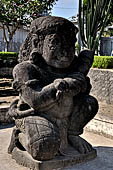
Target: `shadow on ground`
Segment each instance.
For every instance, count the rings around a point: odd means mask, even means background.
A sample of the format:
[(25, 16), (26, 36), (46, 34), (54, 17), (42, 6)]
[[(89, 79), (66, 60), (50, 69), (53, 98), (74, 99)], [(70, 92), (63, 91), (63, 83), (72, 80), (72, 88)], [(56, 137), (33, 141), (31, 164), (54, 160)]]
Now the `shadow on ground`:
[(6, 124), (0, 125), (0, 130), (10, 128), (14, 127), (14, 123), (10, 124)]
[(74, 165), (71, 167), (66, 168), (63, 170), (89, 170), (87, 169), (92, 170), (113, 170), (113, 147), (111, 147), (107, 146), (109, 147), (99, 146), (94, 148), (97, 150), (97, 157), (93, 160), (83, 163), (75, 165)]

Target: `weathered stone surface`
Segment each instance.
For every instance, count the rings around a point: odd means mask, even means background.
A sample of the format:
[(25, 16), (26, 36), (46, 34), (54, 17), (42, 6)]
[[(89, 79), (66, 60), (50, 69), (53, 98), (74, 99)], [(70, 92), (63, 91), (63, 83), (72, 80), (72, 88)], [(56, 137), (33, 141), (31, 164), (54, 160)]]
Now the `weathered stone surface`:
[(94, 117), (98, 110), (98, 103), (96, 99), (89, 95), (91, 87), (90, 80), (87, 76), (89, 70), (92, 64), (94, 56), (93, 51), (87, 50), (81, 51), (79, 55), (75, 57), (75, 50), (76, 34), (78, 30), (71, 22), (63, 18), (50, 16), (40, 17), (32, 22), (29, 33), (19, 52), (19, 64), (14, 67), (13, 74), (14, 79), (13, 84), (13, 88), (19, 92), (19, 99), (15, 100), (11, 105), (8, 114), (15, 119), (15, 127), (13, 130), (10, 144), (8, 150), (11, 154), (16, 147), (27, 152), (36, 160), (41, 161), (47, 161), (56, 158), (58, 154), (65, 155), (69, 144), (79, 153), (86, 155), (90, 154), (93, 150), (92, 146), (85, 140), (78, 136), (83, 133), (84, 126)]
[(95, 96), (98, 99), (99, 103), (99, 108), (98, 113), (93, 120), (89, 122), (87, 126), (86, 125), (87, 130), (92, 131), (93, 131), (96, 133), (98, 133), (113, 139), (113, 70), (111, 69), (99, 69), (95, 68), (90, 70), (89, 74), (88, 74), (91, 80), (92, 86), (91, 94)]
[(90, 69), (90, 70), (89, 74), (88, 74), (91, 80), (92, 88), (91, 93), (101, 102), (113, 105), (113, 70), (111, 69), (100, 69), (94, 68), (96, 69)]

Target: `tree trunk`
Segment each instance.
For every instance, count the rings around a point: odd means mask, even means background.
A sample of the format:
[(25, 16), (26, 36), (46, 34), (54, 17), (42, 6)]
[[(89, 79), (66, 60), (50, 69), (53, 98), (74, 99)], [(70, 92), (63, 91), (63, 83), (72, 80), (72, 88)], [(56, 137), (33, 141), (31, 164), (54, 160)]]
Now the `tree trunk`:
[[(6, 44), (5, 51), (9, 51), (9, 46), (14, 34), (15, 34), (16, 31), (18, 27), (18, 23), (17, 22), (16, 26), (12, 26), (12, 30), (11, 30), (9, 25), (7, 24), (9, 23), (4, 23), (6, 24), (2, 23), (3, 33)], [(8, 32), (8, 37), (6, 34), (6, 28)]]
[(7, 51), (8, 53), (9, 49), (9, 40), (8, 42), (7, 40), (6, 45), (5, 51)]

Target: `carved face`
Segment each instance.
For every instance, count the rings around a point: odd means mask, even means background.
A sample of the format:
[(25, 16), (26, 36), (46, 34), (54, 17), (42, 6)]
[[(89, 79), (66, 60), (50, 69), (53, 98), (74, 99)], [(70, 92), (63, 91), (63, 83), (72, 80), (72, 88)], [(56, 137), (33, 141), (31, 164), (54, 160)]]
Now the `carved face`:
[(43, 52), (42, 56), (48, 65), (52, 66), (56, 68), (65, 68), (69, 67), (74, 58), (75, 50), (75, 44), (76, 38), (71, 36), (71, 32), (69, 36), (67, 33), (68, 32), (59, 32), (61, 33), (56, 33), (47, 35), (45, 38), (43, 46)]

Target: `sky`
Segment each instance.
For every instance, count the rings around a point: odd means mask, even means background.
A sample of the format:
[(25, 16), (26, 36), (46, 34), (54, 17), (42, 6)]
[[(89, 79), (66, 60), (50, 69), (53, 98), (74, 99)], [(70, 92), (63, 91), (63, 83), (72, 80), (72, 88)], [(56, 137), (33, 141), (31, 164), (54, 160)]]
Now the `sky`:
[(56, 3), (56, 5), (54, 5), (52, 11), (51, 11), (53, 16), (58, 16), (63, 17), (69, 19), (73, 16), (77, 16), (76, 15), (78, 11), (78, 6), (79, 0), (58, 0)]

